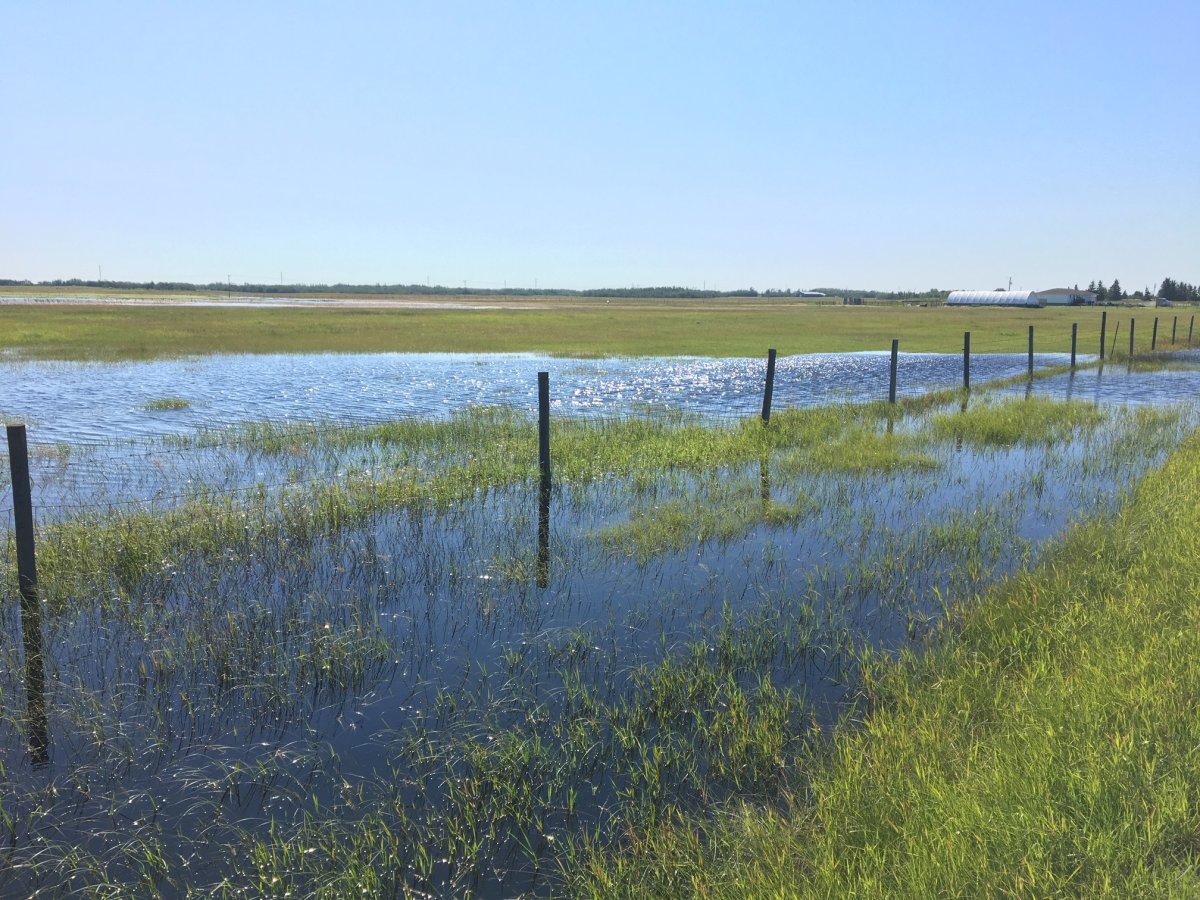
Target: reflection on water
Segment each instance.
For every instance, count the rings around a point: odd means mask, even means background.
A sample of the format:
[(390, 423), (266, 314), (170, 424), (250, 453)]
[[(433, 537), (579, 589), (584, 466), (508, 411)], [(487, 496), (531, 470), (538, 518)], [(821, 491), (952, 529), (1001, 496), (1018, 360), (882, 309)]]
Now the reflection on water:
[[(1200, 368), (1182, 367), (1148, 371), (1142, 371), (1123, 362), (1107, 362), (1102, 365), (1040, 380), (1034, 384), (1033, 391), (1055, 399), (1078, 400), (1099, 403), (1118, 403), (1144, 405), (1171, 403), (1195, 397), (1200, 391)], [(1175, 354), (1183, 367), (1200, 363), (1200, 351)], [(1005, 390), (1013, 392), (1024, 390), (1024, 386), (1014, 386)]]
[[(555, 414), (620, 415), (646, 407), (689, 411), (700, 415), (746, 417), (761, 411), (767, 359), (647, 358), (580, 360), (525, 354), (335, 354), (326, 355), (231, 355), (167, 361), (115, 363), (0, 361), (0, 416), (26, 419), (37, 442), (83, 442), (188, 432), (249, 420), (385, 420), (408, 416), (442, 417), (470, 405), (501, 405), (536, 410), (537, 371), (549, 371)], [(888, 398), (889, 353), (866, 352), (779, 357), (772, 400), (774, 408)], [(961, 384), (962, 360), (958, 354), (900, 354), (897, 392), (904, 397)], [(974, 356), (973, 377), (977, 383), (1024, 372), (1025, 357), (1019, 353)], [(1062, 354), (1038, 355), (1038, 366), (1063, 364), (1070, 358)], [(185, 401), (183, 408), (153, 409), (166, 398)]]

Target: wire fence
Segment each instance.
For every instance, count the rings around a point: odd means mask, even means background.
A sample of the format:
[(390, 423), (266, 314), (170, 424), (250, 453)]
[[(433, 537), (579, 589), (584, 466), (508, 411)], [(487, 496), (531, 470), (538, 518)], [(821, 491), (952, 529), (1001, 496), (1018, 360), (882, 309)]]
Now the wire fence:
[[(134, 423), (109, 421), (106, 432), (89, 423), (70, 433), (70, 414), (48, 425), (29, 425), (31, 475), (39, 515), (57, 518), (65, 515), (176, 506), (203, 497), (313, 488), (343, 477), (369, 477), (372, 472), (443, 461), (447, 455), (471, 453), (470, 440), (488, 440), (496, 424), (532, 429), (539, 411), (537, 382), (526, 369), (553, 361), (530, 359), (517, 366), (507, 361), (495, 371), (478, 362), (473, 373), (418, 379), (405, 402), (392, 404), (387, 399), (404, 391), (394, 371), (379, 374), (389, 389), (363, 403), (364, 383), (349, 383), (339, 401), (325, 387), (300, 404), (278, 402), (279, 388), (265, 384), (264, 415), (247, 415), (247, 402), (200, 404), (180, 420), (170, 411), (147, 411)], [(559, 421), (584, 421), (594, 429), (616, 428), (635, 420), (735, 427), (768, 412), (822, 404), (912, 397), (969, 382), (975, 386), (1076, 362), (1076, 353), (1035, 354), (1031, 326), (1028, 354), (970, 354), (970, 335), (964, 334), (964, 354), (886, 353), (814, 354), (766, 359), (560, 361), (550, 369), (549, 413)], [(438, 443), (436, 451), (386, 452), (382, 449), (420, 444), (419, 429), (457, 423), (458, 448)], [(12, 492), (6, 460), (0, 478), (0, 515), (11, 522)], [(1096, 356), (1078, 354), (1083, 362)]]

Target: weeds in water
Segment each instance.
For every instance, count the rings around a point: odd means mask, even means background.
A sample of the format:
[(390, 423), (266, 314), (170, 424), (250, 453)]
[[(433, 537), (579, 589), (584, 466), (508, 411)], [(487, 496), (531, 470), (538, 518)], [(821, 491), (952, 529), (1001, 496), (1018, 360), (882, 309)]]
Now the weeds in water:
[(985, 602), (953, 609), (946, 629), (955, 635), (924, 654), (873, 662), (866, 685), (875, 703), (859, 729), (843, 729), (828, 755), (809, 761), (803, 792), (774, 807), (740, 801), (666, 827), (633, 829), (619, 854), (586, 837), (574, 845), (567, 873), (572, 895), (594, 897), (696, 895), (711, 896), (857, 895), (968, 896), (995, 894), (1161, 896), (1194, 892), (1196, 815), (1190, 796), (1200, 773), (1194, 750), (1200, 728), (1194, 702), (1200, 679), (1194, 584), (1199, 576), (1193, 540), (1200, 520), (1200, 446), (1196, 439), (1138, 487), (1115, 521), (1082, 523), (1037, 569), (996, 588)]
[[(1066, 523), (1071, 510), (1107, 510), (1127, 484), (1176, 444), (1194, 419), (1186, 409), (1102, 412), (1098, 425), (1055, 412), (1015, 441), (978, 444), (935, 429), (941, 407), (913, 402), (777, 412), (770, 422), (706, 423), (681, 416), (553, 424), (555, 485), (543, 564), (531, 421), (504, 410), (472, 410), (446, 422), (322, 428), (262, 424), (169, 447), (213, 463), (212, 483), (243, 461), (252, 487), (228, 496), (203, 478), (176, 507), (113, 510), (43, 522), (39, 534), (54, 755), (48, 772), (33, 772), (23, 756), (22, 659), (14, 638), (0, 654), (1, 728), (7, 746), (2, 823), (19, 839), (0, 878), (0, 889), (16, 895), (72, 881), (94, 894), (124, 883), (149, 894), (278, 895), (478, 895), (544, 891), (566, 873), (582, 891), (659, 885), (660, 869), (641, 882), (635, 866), (676, 840), (708, 861), (737, 844), (705, 817), (715, 807), (774, 824), (807, 807), (809, 777), (839, 748), (825, 739), (841, 713), (852, 724), (894, 702), (882, 675), (906, 649), (970, 627), (964, 612), (989, 582), (1026, 564), (1037, 541)], [(685, 893), (723, 883), (679, 868), (670, 883)], [(743, 871), (795, 871), (794, 859), (745, 857)], [(0, 608), (6, 633), (20, 635), (15, 603)], [(4, 577), (13, 583), (12, 534), (5, 534)], [(282, 483), (269, 487), (258, 471), (284, 473)]]
[(1079, 401), (1058, 401), (1035, 396), (1024, 400), (1011, 398), (977, 405), (961, 412), (945, 412), (934, 416), (931, 425), (934, 433), (944, 439), (960, 439), (976, 446), (1005, 446), (1058, 443), (1067, 440), (1079, 432), (1096, 428), (1104, 419), (1103, 413), (1093, 405)]
[(188, 400), (177, 397), (164, 397), (152, 400), (144, 404), (143, 408), (147, 411), (171, 411), (189, 408), (191, 404)]
[(684, 497), (665, 499), (651, 506), (633, 510), (627, 522), (608, 526), (596, 535), (607, 549), (628, 553), (643, 562), (669, 551), (678, 551), (693, 545), (703, 545), (711, 541), (725, 543), (741, 538), (756, 526), (779, 527), (794, 526), (802, 517), (816, 510), (813, 502), (804, 497), (791, 501), (777, 501), (766, 495), (760, 483), (722, 478), (714, 478), (692, 488)]

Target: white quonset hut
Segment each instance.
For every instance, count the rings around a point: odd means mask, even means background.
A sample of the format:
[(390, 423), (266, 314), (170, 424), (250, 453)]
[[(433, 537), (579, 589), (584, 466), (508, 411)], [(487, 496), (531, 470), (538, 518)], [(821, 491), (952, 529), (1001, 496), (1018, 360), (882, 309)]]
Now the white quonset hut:
[(947, 305), (956, 305), (971, 306), (976, 305), (997, 306), (1039, 307), (1044, 304), (1035, 291), (994, 291), (966, 290), (964, 291), (952, 291), (947, 298)]

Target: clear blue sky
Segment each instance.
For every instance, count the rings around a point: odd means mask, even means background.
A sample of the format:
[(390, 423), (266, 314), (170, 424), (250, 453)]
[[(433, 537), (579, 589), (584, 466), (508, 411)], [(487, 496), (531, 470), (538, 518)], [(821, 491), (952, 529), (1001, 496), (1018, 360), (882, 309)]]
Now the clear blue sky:
[(265, 282), (424, 282), (479, 287), (669, 285), (766, 288), (852, 286), (892, 289), (1038, 287), (1118, 277), (1130, 291), (1167, 277), (1200, 282), (1200, 5), (1193, 0), (1122, 2), (845, 2), (199, 3), (29, 3), (0, 0), (0, 277), (110, 279)]

